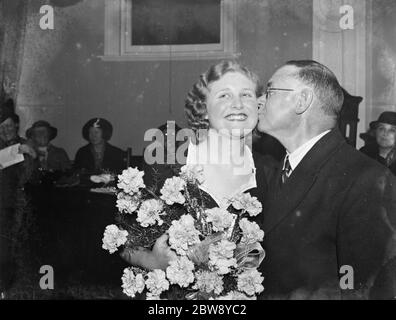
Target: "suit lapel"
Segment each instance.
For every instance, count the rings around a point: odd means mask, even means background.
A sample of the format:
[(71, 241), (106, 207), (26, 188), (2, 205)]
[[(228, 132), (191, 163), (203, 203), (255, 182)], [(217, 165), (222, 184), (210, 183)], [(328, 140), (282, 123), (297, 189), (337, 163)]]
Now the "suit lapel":
[(317, 175), (320, 169), (345, 141), (337, 129), (334, 129), (315, 144), (313, 148), (308, 152), (293, 172), (284, 185), (280, 186), (280, 172), (283, 168), (279, 168), (278, 172), (274, 175), (270, 185), (270, 194), (268, 198), (268, 202), (267, 209), (264, 215), (264, 231), (268, 234), (286, 218), (291, 213), (296, 209), (301, 202), (305, 199), (307, 194), (313, 186), (317, 178)]

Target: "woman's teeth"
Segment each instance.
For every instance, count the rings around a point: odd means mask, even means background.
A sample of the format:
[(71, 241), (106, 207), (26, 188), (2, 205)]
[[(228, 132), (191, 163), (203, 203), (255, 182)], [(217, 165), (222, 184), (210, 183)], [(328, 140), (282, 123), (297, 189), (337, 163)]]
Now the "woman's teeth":
[(229, 120), (234, 121), (243, 121), (247, 119), (247, 115), (245, 114), (232, 114), (225, 117)]

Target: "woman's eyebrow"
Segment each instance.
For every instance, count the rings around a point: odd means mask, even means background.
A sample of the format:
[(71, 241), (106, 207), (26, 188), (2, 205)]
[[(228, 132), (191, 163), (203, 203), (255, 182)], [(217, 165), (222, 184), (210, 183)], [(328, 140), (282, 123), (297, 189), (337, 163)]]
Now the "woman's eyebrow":
[(222, 88), (214, 92), (219, 93), (224, 91), (228, 91), (231, 89), (227, 88)]

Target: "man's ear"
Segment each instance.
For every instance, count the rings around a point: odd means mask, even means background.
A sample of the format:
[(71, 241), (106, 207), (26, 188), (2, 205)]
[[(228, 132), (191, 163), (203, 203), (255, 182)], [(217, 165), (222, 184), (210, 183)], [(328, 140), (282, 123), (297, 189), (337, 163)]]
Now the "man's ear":
[(308, 110), (312, 104), (314, 96), (313, 90), (308, 88), (304, 88), (306, 89), (302, 89), (296, 108), (296, 113), (298, 114), (302, 114)]

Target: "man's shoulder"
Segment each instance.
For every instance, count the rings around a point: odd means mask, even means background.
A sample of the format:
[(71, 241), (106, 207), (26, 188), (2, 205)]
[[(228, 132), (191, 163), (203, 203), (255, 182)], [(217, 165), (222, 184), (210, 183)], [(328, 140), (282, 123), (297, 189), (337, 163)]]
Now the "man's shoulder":
[(381, 164), (377, 161), (364, 154), (348, 144), (345, 144), (338, 152), (337, 158), (344, 160), (346, 166), (355, 167), (361, 171), (364, 169), (372, 171), (383, 172), (387, 171), (387, 168)]
[(368, 185), (375, 182), (382, 177), (387, 177), (392, 178), (392, 175), (388, 168), (369, 157), (348, 144), (344, 143), (328, 160), (320, 170), (336, 178), (342, 177), (349, 180), (350, 182), (359, 181)]

